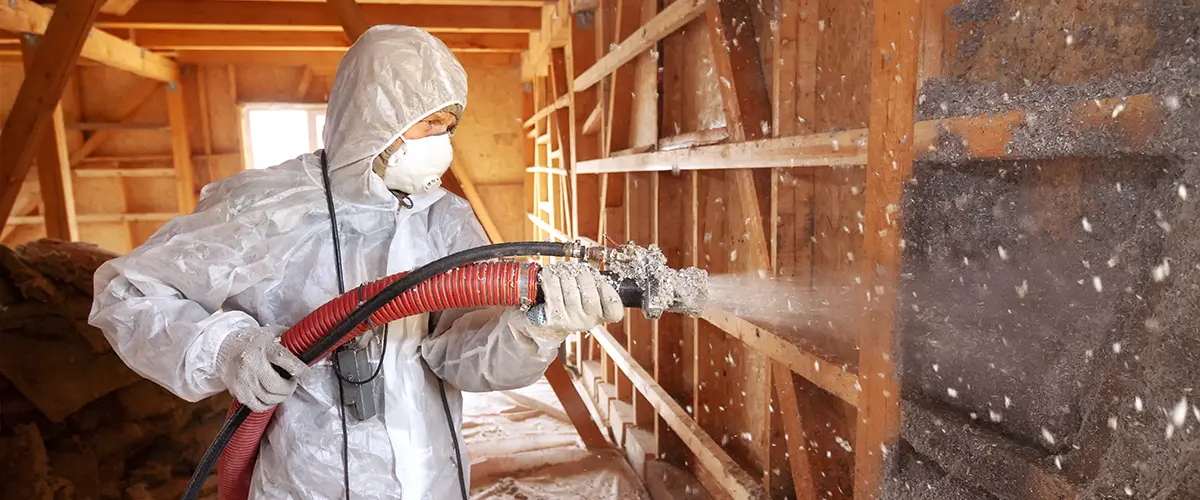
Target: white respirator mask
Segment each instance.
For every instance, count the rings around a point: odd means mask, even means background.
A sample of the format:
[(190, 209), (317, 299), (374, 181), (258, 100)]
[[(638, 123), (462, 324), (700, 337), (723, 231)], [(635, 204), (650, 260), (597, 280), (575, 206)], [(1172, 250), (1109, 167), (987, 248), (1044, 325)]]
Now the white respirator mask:
[(386, 159), (386, 168), (383, 175), (384, 184), (391, 190), (396, 190), (409, 194), (422, 194), (438, 188), (441, 184), (441, 177), (449, 168), (453, 158), (453, 151), (449, 134), (440, 134), (417, 139), (401, 139), (402, 143), (396, 152)]

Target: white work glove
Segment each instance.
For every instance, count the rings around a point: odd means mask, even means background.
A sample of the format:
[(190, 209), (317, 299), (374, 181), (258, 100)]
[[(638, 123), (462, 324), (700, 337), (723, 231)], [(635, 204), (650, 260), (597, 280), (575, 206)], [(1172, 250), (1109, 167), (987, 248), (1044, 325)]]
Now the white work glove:
[[(263, 412), (282, 402), (296, 390), (299, 378), (306, 374), (309, 367), (279, 343), (278, 338), (286, 329), (281, 327), (257, 327), (239, 330), (229, 335), (220, 346), (216, 360), (218, 375), (235, 399), (255, 412)], [(290, 379), (285, 378), (275, 371), (272, 365), (278, 366), (291, 375)]]
[(600, 324), (620, 321), (624, 314), (624, 306), (613, 284), (593, 267), (585, 263), (561, 261), (543, 267), (539, 274), (545, 304), (537, 307), (545, 307), (531, 316), (537, 316), (528, 334), (542, 345), (558, 345), (572, 332), (587, 331)]

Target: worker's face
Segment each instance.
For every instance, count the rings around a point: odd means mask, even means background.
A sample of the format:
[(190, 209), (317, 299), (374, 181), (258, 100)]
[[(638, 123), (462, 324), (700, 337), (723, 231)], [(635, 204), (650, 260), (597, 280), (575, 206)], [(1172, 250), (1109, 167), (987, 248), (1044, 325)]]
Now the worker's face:
[(410, 140), (419, 139), (430, 136), (440, 135), (453, 132), (458, 123), (458, 118), (452, 113), (445, 111), (438, 111), (418, 122), (412, 126), (402, 134), (404, 138)]

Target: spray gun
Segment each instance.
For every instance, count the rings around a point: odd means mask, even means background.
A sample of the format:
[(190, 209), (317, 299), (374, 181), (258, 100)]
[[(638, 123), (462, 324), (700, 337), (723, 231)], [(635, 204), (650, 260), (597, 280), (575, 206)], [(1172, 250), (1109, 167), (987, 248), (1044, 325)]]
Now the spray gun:
[[(603, 267), (602, 275), (612, 281), (625, 307), (640, 308), (647, 319), (658, 319), (664, 311), (694, 316), (699, 315), (707, 301), (708, 277), (706, 271), (693, 267), (676, 270), (668, 267), (666, 257), (657, 246), (641, 247), (630, 243), (613, 248), (605, 248), (597, 246), (585, 247), (583, 260)], [(528, 310), (529, 318), (535, 324), (543, 324), (545, 320), (545, 307), (539, 283), (535, 305)]]

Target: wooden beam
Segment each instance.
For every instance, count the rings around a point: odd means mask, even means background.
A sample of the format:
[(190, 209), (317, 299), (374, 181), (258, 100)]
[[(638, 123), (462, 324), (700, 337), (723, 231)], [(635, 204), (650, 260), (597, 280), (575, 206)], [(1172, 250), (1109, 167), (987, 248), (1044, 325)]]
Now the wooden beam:
[[(299, 2), (202, 2), (182, 0), (157, 0), (139, 3), (124, 16), (102, 16), (97, 24), (103, 28), (159, 29), (231, 29), (309, 31), (338, 31), (343, 28), (337, 17), (329, 15), (329, 7), (315, 3)], [(434, 32), (526, 32), (538, 29), (541, 23), (540, 8), (497, 6), (395, 5), (368, 4), (361, 7), (366, 18), (377, 24), (397, 24), (415, 26)]]
[(708, 2), (704, 0), (676, 0), (648, 22), (575, 79), (575, 92), (582, 92), (599, 82), (601, 78), (611, 73), (617, 68), (632, 60), (639, 54), (648, 50), (664, 38), (700, 15)]
[[(607, 89), (607, 128), (602, 144), (605, 158), (615, 150), (623, 150), (630, 147), (630, 131), (634, 108), (634, 66), (626, 67), (616, 66), (608, 76)], [(641, 22), (641, 7), (636, 0), (617, 0), (613, 35), (614, 39), (606, 44), (615, 43), (633, 36), (637, 31)]]
[(372, 26), (368, 21), (362, 8), (353, 0), (327, 0), (328, 5), (332, 8), (340, 23), (344, 32), (351, 43), (356, 40), (367, 30)]
[[(143, 222), (163, 222), (179, 216), (181, 214), (174, 212), (166, 212), (162, 213), (129, 213), (115, 214), (111, 213), (105, 214), (77, 214), (77, 220), (79, 224), (102, 223)], [(7, 223), (11, 225), (20, 225), (43, 224), (45, 219), (41, 216), (23, 216), (19, 217), (12, 217)]]
[(45, 30), (46, 36), (37, 42), (34, 59), (28, 65), (14, 104), (0, 133), (0, 179), (4, 180), (0, 188), (0, 225), (10, 216), (19, 191), (29, 171), (39, 145), (53, 125), (53, 120), (67, 81), (68, 71), (74, 66), (91, 31), (91, 26), (99, 13), (102, 0), (78, 0), (61, 5), (55, 11)]
[[(309, 65), (317, 75), (333, 75), (345, 51), (321, 50), (312, 51), (304, 50), (277, 50), (245, 51), (219, 50), (184, 50), (178, 52), (176, 59), (180, 64), (187, 63), (202, 65), (227, 65), (234, 64), (288, 66), (298, 66)], [(518, 55), (514, 52), (471, 52), (472, 49), (451, 49), (464, 66), (474, 65), (496, 67), (512, 67), (517, 61)]]
[(454, 160), (451, 164), (450, 171), (459, 182), (466, 198), (473, 208), (476, 215), (492, 243), (500, 243), (505, 242), (492, 218), (488, 209), (478, 191), (474, 182), (463, 165), (465, 159), (460, 155), (455, 155)]
[[(867, 162), (867, 128), (848, 131), (776, 138), (671, 151), (662, 151), (580, 162), (578, 168), (580, 173), (608, 173), (653, 171), (863, 165)], [(1046, 153), (1024, 151), (1014, 147), (1013, 138), (1026, 124), (1026, 112), (1011, 111), (1006, 113), (923, 121), (913, 124), (913, 147), (918, 157), (936, 157), (941, 161), (1041, 159)], [(1151, 141), (1161, 127), (1162, 97), (1151, 94), (1130, 95), (1075, 103), (1068, 118), (1075, 126), (1045, 131), (1048, 137), (1069, 137), (1073, 134), (1104, 134), (1115, 139), (1109, 146), (1071, 149), (1073, 157), (1103, 157), (1121, 153), (1154, 152), (1158, 146)], [(951, 156), (937, 148), (945, 138), (953, 138), (962, 145), (962, 152)]]
[(865, 163), (865, 129), (841, 132), (778, 138), (649, 153), (581, 162), (577, 167), (580, 173), (605, 173), (686, 170), (714, 170), (744, 168), (796, 167), (861, 164)]
[[(222, 50), (237, 51), (264, 50), (318, 50), (345, 51), (351, 44), (344, 33), (328, 31), (260, 31), (238, 30), (136, 30), (134, 34), (139, 45), (152, 50), (201, 50), (218, 51)], [(518, 52), (527, 47), (527, 36), (522, 33), (438, 33), (434, 35), (455, 52)]]
[(652, 405), (669, 428), (673, 430), (695, 455), (699, 465), (712, 475), (725, 494), (735, 499), (765, 498), (765, 494), (756, 480), (739, 467), (725, 452), (670, 394), (654, 381), (652, 375), (639, 365), (610, 333), (601, 326), (591, 329), (591, 334), (612, 361), (629, 379), (636, 390)]
[[(42, 204), (42, 210), (46, 220), (46, 237), (67, 241), (77, 241), (79, 237), (76, 215), (73, 185), (67, 155), (66, 132), (61, 101), (53, 109), (51, 121), (51, 129), (41, 143), (37, 158), (38, 174)], [(36, 49), (34, 36), (27, 36), (22, 48), (25, 68), (30, 69), (33, 63)]]
[(600, 131), (601, 123), (601, 107), (597, 105), (588, 116), (581, 131), (581, 135), (593, 135)]
[(177, 174), (175, 168), (79, 168), (71, 171), (72, 175), (79, 178), (99, 178), (112, 177), (135, 178), (168, 177), (175, 177)]
[(597, 425), (571, 377), (561, 362), (555, 361), (550, 363), (545, 373), (547, 380), (562, 404), (567, 415), (587, 449), (592, 451), (612, 448), (612, 444), (605, 437)]
[(704, 146), (723, 143), (728, 140), (728, 134), (725, 127), (721, 127), (685, 133), (678, 135), (659, 139), (657, 145), (656, 151), (668, 151), (680, 149), (691, 149), (700, 146)]
[(540, 109), (522, 124), (525, 127), (530, 127), (542, 119), (548, 116), (559, 109), (566, 107), (570, 101), (570, 96), (565, 94), (556, 99), (554, 102)]
[[(361, 0), (360, 4), (410, 5), (490, 6), (502, 5), (500, 6), (541, 7), (547, 3), (542, 0)], [(318, 3), (323, 3), (328, 0), (225, 0), (229, 1), (262, 2), (274, 2), (293, 3), (297, 2)]]
[[(109, 66), (131, 72), (140, 76), (161, 81), (176, 81), (178, 77), (177, 67), (172, 61), (160, 55), (149, 52), (144, 49), (98, 29), (85, 32), (86, 38), (80, 51), (75, 51), (84, 58)], [(54, 11), (28, 0), (10, 0), (0, 3), (0, 30), (41, 35), (46, 33)], [(65, 2), (61, 5), (67, 5), (72, 3)]]
[(859, 500), (877, 499), (882, 489), (887, 455), (894, 449), (900, 426), (900, 395), (892, 351), (894, 318), (901, 256), (900, 208), (903, 204), (903, 187), (910, 177), (914, 158), (914, 119), (921, 21), (921, 0), (893, 0), (879, 3), (874, 8), (875, 47), (871, 52), (871, 80), (868, 149), (865, 195), (863, 253), (858, 269), (869, 300), (861, 318), (859, 370), (863, 392), (856, 421), (855, 441), (855, 498)]
[[(124, 123), (132, 121), (136, 114), (157, 92), (161, 85), (160, 81), (144, 80), (137, 89), (127, 94), (119, 107), (117, 113), (111, 118), (118, 123)], [(86, 139), (83, 145), (70, 155), (70, 164), (74, 166), (87, 157), (117, 133), (113, 130), (99, 130)]]
[(569, 235), (559, 230), (552, 225), (535, 215), (527, 212), (527, 218), (538, 228), (544, 231), (549, 235), (559, 241), (572, 241)]
[(106, 0), (101, 8), (101, 12), (106, 14), (123, 15), (127, 13), (139, 0)]
[(188, 135), (186, 113), (182, 90), (179, 83), (169, 83), (166, 91), (168, 119), (171, 127), (173, 164), (176, 174), (176, 184), (177, 188), (176, 199), (179, 212), (185, 214), (192, 212), (196, 204), (196, 193), (193, 166), (191, 160), (191, 149)]

